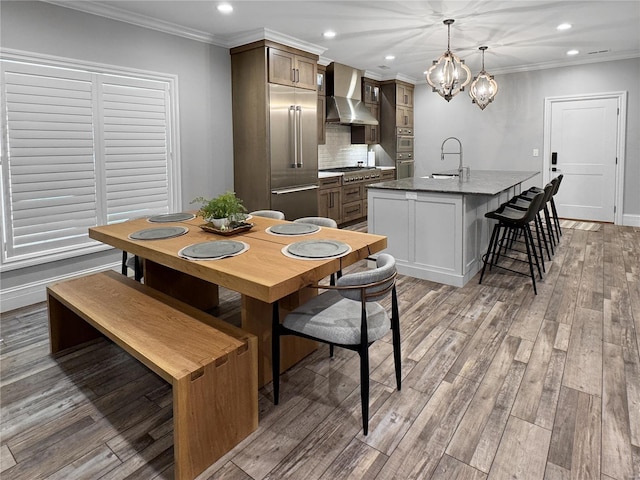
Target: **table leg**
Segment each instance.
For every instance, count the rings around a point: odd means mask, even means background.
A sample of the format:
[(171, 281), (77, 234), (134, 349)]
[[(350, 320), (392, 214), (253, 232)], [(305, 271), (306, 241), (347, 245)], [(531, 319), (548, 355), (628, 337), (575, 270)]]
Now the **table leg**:
[(206, 281), (145, 259), (144, 262), (144, 283), (150, 287), (160, 291), (172, 297), (182, 301), (201, 310), (206, 311), (219, 305), (219, 298), (218, 285)]
[[(242, 294), (242, 329), (258, 337), (258, 388), (272, 381), (271, 343), (272, 305), (267, 303)], [(318, 348), (318, 343), (307, 339), (291, 336), (283, 336), (281, 340), (281, 372), (285, 371)], [(287, 313), (317, 294), (315, 289), (306, 288), (280, 300), (280, 320), (284, 318)]]

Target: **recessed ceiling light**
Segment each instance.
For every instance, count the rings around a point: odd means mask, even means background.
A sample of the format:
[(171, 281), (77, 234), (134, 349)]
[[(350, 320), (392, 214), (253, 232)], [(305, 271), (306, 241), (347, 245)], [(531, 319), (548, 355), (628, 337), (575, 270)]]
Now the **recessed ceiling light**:
[(394, 60), (395, 58), (395, 56), (393, 55), (386, 55), (385, 58), (387, 60)]
[(568, 23), (563, 23), (557, 26), (557, 30), (567, 30), (573, 27), (572, 26), (572, 25)]
[(232, 12), (233, 11), (233, 7), (229, 4), (221, 4), (217, 6), (217, 10), (222, 13), (227, 14)]
[(571, 56), (579, 54), (579, 51), (574, 49), (567, 51), (566, 54)]
[(323, 36), (326, 38), (334, 38), (336, 35), (337, 34), (333, 31), (327, 31), (323, 33)]

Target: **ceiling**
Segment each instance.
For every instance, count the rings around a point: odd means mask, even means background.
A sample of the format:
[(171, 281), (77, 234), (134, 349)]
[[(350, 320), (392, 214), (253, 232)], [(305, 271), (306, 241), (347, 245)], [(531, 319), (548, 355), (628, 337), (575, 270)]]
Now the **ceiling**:
[[(477, 47), (487, 45), (485, 68), (491, 73), (504, 73), (636, 57), (640, 57), (640, 0), (569, 1), (525, 0), (495, 1), (462, 0), (420, 1), (364, 1), (360, 0), (338, 1), (268, 1), (230, 0), (224, 1), (118, 1), (79, 1), (65, 0), (52, 3), (172, 33), (229, 48), (262, 38), (267, 38), (320, 54), (322, 64), (334, 61), (367, 71), (367, 75), (380, 79), (397, 78), (422, 82), (425, 69), (447, 49), (447, 27), (441, 22), (449, 18), (456, 19), (451, 28), (451, 50), (466, 62), (474, 74), (481, 68), (481, 55)], [(229, 3), (235, 9), (229, 14), (221, 14), (215, 7), (221, 3)], [(573, 25), (570, 30), (558, 31), (556, 26), (564, 21)], [(336, 32), (336, 38), (326, 39), (322, 35), (327, 29)], [(566, 52), (572, 49), (580, 51), (577, 55), (567, 56)], [(388, 55), (395, 55), (395, 60), (384, 59)]]

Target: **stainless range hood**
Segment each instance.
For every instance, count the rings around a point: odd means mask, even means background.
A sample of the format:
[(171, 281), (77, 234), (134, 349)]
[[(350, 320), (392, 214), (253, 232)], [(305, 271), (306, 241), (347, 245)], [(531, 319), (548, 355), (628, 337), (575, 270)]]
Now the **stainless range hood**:
[(346, 65), (338, 64), (334, 62), (329, 65), (326, 72), (327, 98), (327, 108), (326, 123), (337, 123), (351, 125), (378, 125), (378, 121), (369, 111), (361, 100), (361, 82), (362, 72)]

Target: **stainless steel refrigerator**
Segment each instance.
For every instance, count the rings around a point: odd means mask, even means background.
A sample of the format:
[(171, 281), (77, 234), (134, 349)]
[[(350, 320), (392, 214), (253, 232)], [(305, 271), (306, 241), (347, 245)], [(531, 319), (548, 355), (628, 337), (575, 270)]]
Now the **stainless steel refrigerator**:
[(313, 91), (273, 84), (269, 84), (269, 117), (271, 176), (270, 180), (271, 190), (271, 209), (283, 211), (287, 219), (291, 220), (305, 216), (316, 216), (318, 211), (317, 191), (318, 187), (317, 130), (317, 93)]

